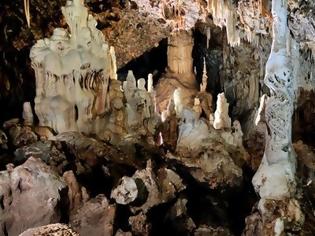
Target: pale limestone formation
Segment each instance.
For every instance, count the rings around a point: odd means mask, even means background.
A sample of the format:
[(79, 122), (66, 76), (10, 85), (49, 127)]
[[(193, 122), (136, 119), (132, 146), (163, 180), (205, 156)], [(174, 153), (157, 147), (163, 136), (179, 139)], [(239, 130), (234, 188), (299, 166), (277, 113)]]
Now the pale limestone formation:
[(109, 79), (116, 79), (116, 71), (114, 50), (107, 45), (101, 32), (96, 29), (96, 20), (89, 14), (82, 1), (78, 0), (68, 1), (66, 6), (62, 8), (62, 12), (69, 27), (70, 32), (60, 28), (56, 28), (51, 38), (38, 41), (31, 49), (30, 57), (32, 61), (32, 66), (35, 70), (36, 84), (35, 111), (39, 119), (39, 125), (52, 127), (56, 132), (73, 131), (75, 130), (87, 133), (95, 133), (100, 132), (105, 124), (99, 121), (100, 117), (106, 110), (106, 101)]
[(120, 180), (120, 181), (119, 185), (111, 191), (111, 198), (114, 198), (117, 203), (120, 204), (124, 205), (128, 204), (132, 202), (137, 199), (138, 194), (138, 190), (136, 182), (133, 178), (125, 176)]
[(125, 109), (125, 101), (124, 94), (121, 88), (122, 85), (120, 80), (110, 80), (110, 82), (107, 100), (109, 111), (109, 118), (104, 136), (101, 136), (106, 139), (110, 139), (112, 143), (119, 141), (120, 137), (124, 136), (126, 133), (126, 123), (125, 125), (126, 120)]
[(251, 43), (258, 44), (259, 40), (259, 35), (265, 35), (269, 34), (268, 29), (270, 27), (271, 17), (269, 11), (269, 0), (241, 0), (236, 2), (232, 0), (228, 0), (224, 1), (223, 0), (213, 1), (208, 0), (207, 11), (212, 14), (214, 24), (221, 28), (226, 27), (227, 38), (228, 42), (231, 46), (239, 46), (241, 42), (241, 39), (244, 39)]
[(292, 147), (291, 138), (291, 132), (294, 96), (294, 91), (292, 69), (289, 56), (287, 49), (287, 45), (289, 34), (287, 24), (287, 2), (273, 1), (272, 6), (272, 13), (274, 18), (273, 25), (273, 40), (272, 49), (266, 67), (265, 83), (271, 89), (271, 97), (266, 101), (265, 114), (268, 129), (265, 152), (261, 165), (253, 179), (253, 183), (261, 198), (281, 199), (285, 197), (290, 197), (294, 195), (295, 189), (295, 155)]
[(238, 120), (233, 121), (232, 132), (222, 132), (221, 135), (222, 137), (227, 143), (236, 147), (243, 147), (243, 138), (242, 140), (243, 134), (240, 123)]
[(148, 88), (151, 92), (147, 91), (146, 86), (146, 81), (142, 78), (136, 80), (135, 76), (134, 76), (132, 71), (128, 71), (127, 79), (123, 83), (123, 89), (126, 100), (125, 108), (126, 112), (125, 117), (126, 115), (127, 136), (132, 137), (139, 139), (138, 135), (149, 137), (151, 137), (154, 135), (156, 126), (159, 120), (155, 112), (154, 97), (154, 92), (152, 89), (152, 81), (148, 84)]
[(217, 129), (231, 128), (231, 118), (230, 118), (228, 113), (229, 107), (229, 105), (224, 95), (224, 93), (219, 93), (217, 99), (217, 105), (216, 110), (214, 114), (214, 121), (213, 126), (216, 130)]
[(202, 141), (207, 138), (209, 134), (209, 129), (207, 124), (205, 120), (201, 119), (199, 119), (199, 115), (195, 112), (192, 110), (188, 108), (184, 108), (180, 116), (181, 118), (181, 122), (179, 125), (179, 131), (177, 143), (176, 151), (180, 153), (186, 153), (197, 152), (200, 148)]
[[(296, 166), (295, 153), (292, 144), (292, 117), (294, 108), (295, 92), (293, 67), (290, 58), (290, 50), (292, 46), (290, 43), (290, 36), (287, 24), (287, 1), (280, 1), (272, 0), (273, 29), (273, 41), (270, 55), (266, 65), (266, 73), (264, 82), (269, 87), (271, 95), (266, 101), (265, 108), (265, 116), (267, 128), (265, 152), (260, 166), (252, 180), (255, 189), (259, 194), (261, 198), (258, 205), (258, 209), (263, 219), (263, 229), (272, 228), (275, 230), (269, 235), (285, 235), (288, 228), (297, 228), (303, 225), (304, 217), (298, 201), (294, 199), (296, 192), (296, 185), (295, 178)], [(270, 206), (270, 201), (277, 201), (277, 212), (283, 212), (280, 216)]]
[(202, 83), (200, 85), (200, 92), (205, 92), (207, 88), (208, 79), (206, 67), (206, 61), (204, 57), (203, 71), (202, 78)]
[(154, 92), (153, 83), (153, 75), (152, 74), (148, 74), (148, 82), (147, 89), (149, 93), (150, 93)]

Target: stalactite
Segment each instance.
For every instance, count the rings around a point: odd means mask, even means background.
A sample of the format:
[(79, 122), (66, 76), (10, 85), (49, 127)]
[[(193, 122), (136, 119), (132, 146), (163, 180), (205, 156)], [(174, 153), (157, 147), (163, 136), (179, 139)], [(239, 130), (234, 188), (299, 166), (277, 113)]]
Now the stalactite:
[(231, 0), (220, 0), (216, 1), (212, 1), (211, 4), (211, 10), (213, 18), (214, 24), (220, 27), (221, 29), (224, 25), (226, 28), (228, 43), (232, 46), (236, 46), (240, 44), (240, 37), (238, 29), (236, 28), (237, 20), (235, 10), (233, 6), (233, 4)]
[(25, 16), (27, 23), (27, 24), (30, 29), (30, 0), (24, 0), (24, 8)]

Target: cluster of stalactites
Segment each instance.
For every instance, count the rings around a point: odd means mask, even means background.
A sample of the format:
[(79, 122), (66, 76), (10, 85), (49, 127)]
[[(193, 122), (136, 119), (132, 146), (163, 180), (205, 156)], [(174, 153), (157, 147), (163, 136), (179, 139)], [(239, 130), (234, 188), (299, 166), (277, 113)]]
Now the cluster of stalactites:
[(258, 46), (259, 40), (259, 36), (268, 34), (267, 29), (270, 24), (271, 15), (269, 11), (269, 0), (251, 0), (249, 1), (241, 0), (237, 2), (236, 6), (233, 0), (207, 0), (207, 11), (212, 15), (214, 24), (221, 28), (226, 27), (227, 39), (228, 43), (232, 46), (236, 46), (240, 45), (241, 39), (245, 40)]
[(236, 12), (233, 6), (232, 0), (220, 0), (214, 1), (208, 0), (208, 11), (212, 13), (213, 19), (214, 24), (220, 27), (221, 28), (225, 26), (226, 27), (227, 37), (228, 43), (232, 46), (238, 46), (240, 43), (240, 35), (239, 31), (236, 27), (237, 23), (237, 19)]
[(174, 31), (189, 30), (193, 28), (198, 20), (204, 20), (206, 16), (202, 11), (201, 5), (198, 1), (192, 0), (179, 1), (177, 0), (164, 0), (160, 1), (142, 0), (133, 0), (133, 2), (137, 4), (138, 9), (140, 13), (148, 17), (158, 20), (163, 19), (165, 20), (165, 24), (160, 24), (168, 27), (168, 26)]

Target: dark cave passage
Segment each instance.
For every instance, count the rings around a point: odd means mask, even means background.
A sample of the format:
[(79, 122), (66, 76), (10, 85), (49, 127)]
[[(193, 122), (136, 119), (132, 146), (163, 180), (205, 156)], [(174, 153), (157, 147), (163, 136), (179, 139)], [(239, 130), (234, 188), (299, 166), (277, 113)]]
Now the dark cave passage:
[(142, 78), (147, 79), (148, 74), (151, 73), (153, 74), (154, 82), (155, 84), (164, 72), (167, 65), (167, 39), (163, 39), (163, 40), (159, 42), (158, 46), (153, 48), (149, 51), (146, 52), (139, 57), (131, 61), (126, 65), (117, 71), (118, 79), (124, 81), (127, 75), (128, 70), (132, 70), (134, 74), (137, 79)]

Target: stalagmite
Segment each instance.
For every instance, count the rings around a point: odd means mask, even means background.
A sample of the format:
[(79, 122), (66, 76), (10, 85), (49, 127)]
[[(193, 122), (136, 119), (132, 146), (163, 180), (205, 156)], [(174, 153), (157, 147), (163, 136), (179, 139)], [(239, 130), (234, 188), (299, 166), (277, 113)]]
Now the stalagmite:
[(229, 105), (224, 95), (224, 93), (220, 93), (218, 96), (217, 101), (217, 106), (216, 110), (214, 114), (214, 121), (213, 126), (216, 130), (217, 129), (231, 128), (231, 119), (228, 114)]
[(39, 119), (39, 125), (52, 127), (56, 132), (73, 131), (75, 130), (87, 133), (95, 133), (103, 130), (97, 125), (99, 118), (106, 110), (106, 101), (109, 79), (117, 79), (114, 50), (107, 45), (101, 32), (96, 29), (96, 20), (88, 13), (88, 9), (84, 7), (83, 1), (79, 0), (73, 1), (67, 1), (66, 6), (62, 8), (62, 12), (69, 27), (70, 32), (60, 28), (55, 29), (51, 38), (38, 41), (32, 48), (30, 54), (32, 65), (35, 71), (36, 83), (35, 111)]
[(203, 71), (202, 78), (202, 83), (200, 85), (200, 92), (204, 92), (206, 91), (208, 78), (206, 68), (206, 61), (204, 57)]
[(147, 89), (149, 93), (152, 93), (153, 91), (153, 76), (154, 75), (150, 74), (148, 76), (148, 82)]
[(200, 90), (197, 95), (195, 99), (197, 98), (199, 100), (201, 109), (205, 114), (208, 121), (210, 119), (210, 115), (213, 113), (212, 105), (213, 99), (212, 100), (212, 95), (205, 90), (207, 90), (208, 80), (207, 72), (206, 67), (206, 61), (204, 57), (204, 62), (202, 78), (202, 82), (200, 85)]

